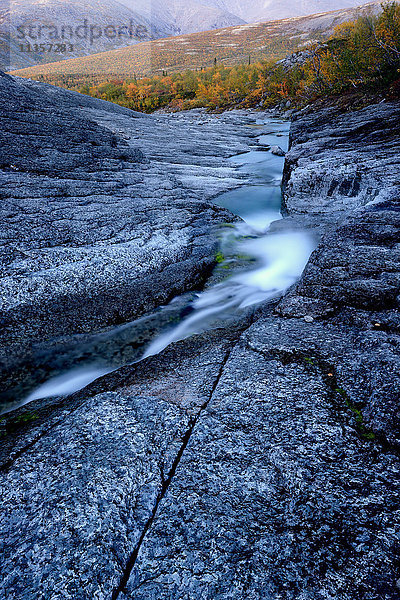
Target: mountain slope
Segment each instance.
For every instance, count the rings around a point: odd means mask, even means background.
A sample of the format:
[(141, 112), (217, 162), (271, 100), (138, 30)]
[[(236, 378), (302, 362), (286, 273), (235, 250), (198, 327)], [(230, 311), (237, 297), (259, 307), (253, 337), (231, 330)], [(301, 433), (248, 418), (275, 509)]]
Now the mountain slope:
[[(65, 2), (61, 0), (14, 0), (11, 5), (0, 0), (0, 13), (3, 17), (2, 29), (9, 34), (8, 49), (3, 49), (2, 63), (9, 64), (9, 68), (19, 68), (43, 62), (49, 62), (113, 49), (146, 40), (168, 36), (174, 33), (173, 29), (166, 23), (157, 24), (139, 13), (131, 10), (114, 0), (69, 0)], [(41, 44), (45, 44), (45, 48), (35, 48)], [(62, 44), (68, 45), (65, 50), (61, 49)]]
[(148, 0), (120, 0), (122, 4), (130, 8), (144, 16), (154, 24), (172, 29), (176, 35), (204, 31), (243, 24), (247, 21), (223, 7), (219, 7), (216, 3), (200, 0), (152, 0), (149, 4)]
[(378, 1), (358, 8), (256, 24), (249, 24), (217, 30), (140, 43), (133, 46), (69, 61), (37, 66), (17, 72), (19, 75), (35, 78), (46, 76), (46, 81), (63, 84), (68, 76), (73, 76), (75, 81), (86, 83), (87, 81), (100, 82), (108, 78), (140, 76), (159, 73), (165, 70), (173, 72), (210, 66), (216, 61), (227, 65), (238, 64), (261, 59), (272, 60), (283, 58), (289, 53), (306, 46), (312, 41), (325, 39), (331, 35), (336, 25), (355, 18), (360, 14), (381, 9)]
[(9, 70), (78, 57), (135, 44), (141, 41), (162, 38), (184, 33), (220, 28), (243, 23), (240, 18), (216, 7), (200, 5), (196, 0), (170, 0), (169, 5), (156, 1), (151, 3), (138, 1), (126, 6), (115, 0), (15, 0), (10, 4), (8, 0), (0, 0), (0, 42), (3, 37), (3, 45), (0, 44), (0, 68)]
[(260, 21), (288, 18), (299, 16), (303, 16), (335, 10), (341, 10), (354, 7), (361, 4), (360, 0), (252, 0), (248, 2), (241, 0), (201, 0), (202, 3), (217, 7), (225, 11), (230, 12), (250, 23)]
[[(242, 24), (307, 15), (335, 9), (345, 9), (359, 4), (360, 0), (255, 0), (251, 2), (244, 0), (150, 0), (30, 0), (0, 0), (0, 60), (0, 67), (6, 70), (16, 69), (88, 55), (136, 44), (141, 41), (223, 28)], [(86, 22), (88, 30), (86, 38), (76, 32), (77, 28), (82, 32)], [(29, 35), (31, 25), (34, 29), (33, 35)], [(63, 26), (67, 28), (67, 34), (62, 33)], [(94, 28), (94, 36), (89, 32)], [(73, 35), (68, 32), (72, 27)], [(42, 28), (38, 36), (38, 27)], [(40, 47), (43, 42), (47, 47)]]

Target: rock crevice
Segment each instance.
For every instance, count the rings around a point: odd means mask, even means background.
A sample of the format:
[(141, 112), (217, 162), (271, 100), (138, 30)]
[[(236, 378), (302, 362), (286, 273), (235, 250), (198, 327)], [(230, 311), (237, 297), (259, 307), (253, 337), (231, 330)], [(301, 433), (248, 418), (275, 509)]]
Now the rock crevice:
[(140, 551), (145, 538), (157, 516), (159, 506), (165, 496), (182, 459), (184, 453), (191, 439), (194, 430), (203, 412), (207, 407), (212, 398), (215, 391), (222, 376), (224, 368), (229, 358), (230, 352), (227, 352), (223, 359), (217, 376), (212, 386), (210, 396), (203, 404), (197, 414), (190, 419), (188, 424), (189, 426), (182, 440), (182, 444), (173, 462), (170, 470), (165, 478), (163, 471), (161, 471), (161, 476), (162, 484), (161, 489), (156, 499), (153, 509), (149, 518), (145, 525), (137, 545), (130, 556), (124, 569), (121, 579), (117, 588), (112, 592), (111, 599), (117, 600), (120, 594), (124, 592), (136, 563)]

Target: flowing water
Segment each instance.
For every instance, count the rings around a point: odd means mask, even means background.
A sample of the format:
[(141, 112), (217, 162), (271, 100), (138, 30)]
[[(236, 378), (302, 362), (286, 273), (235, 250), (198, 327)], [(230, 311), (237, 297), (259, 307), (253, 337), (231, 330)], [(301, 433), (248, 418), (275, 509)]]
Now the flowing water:
[(257, 121), (259, 148), (231, 158), (236, 167), (251, 179), (252, 184), (223, 194), (214, 199), (215, 203), (241, 217), (242, 223), (221, 229), (221, 256), (225, 256), (219, 269), (231, 268), (238, 264), (243, 265), (232, 276), (198, 294), (181, 296), (151, 315), (73, 343), (56, 351), (40, 351), (29, 371), (20, 377), (21, 384), (0, 398), (0, 411), (4, 413), (34, 400), (70, 394), (81, 389), (96, 379), (125, 365), (134, 363), (159, 353), (172, 343), (211, 329), (226, 319), (237, 316), (249, 307), (280, 296), (299, 278), (313, 249), (312, 239), (304, 232), (284, 231), (272, 234), (268, 230), (271, 223), (281, 218), (281, 183), (284, 159), (271, 153), (270, 147), (276, 145), (287, 151), (289, 124), (278, 120)]

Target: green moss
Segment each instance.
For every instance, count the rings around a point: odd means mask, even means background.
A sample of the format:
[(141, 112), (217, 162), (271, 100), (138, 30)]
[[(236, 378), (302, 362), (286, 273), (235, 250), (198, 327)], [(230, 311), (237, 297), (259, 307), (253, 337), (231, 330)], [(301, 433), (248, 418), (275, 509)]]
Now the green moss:
[(218, 264), (220, 264), (224, 262), (225, 258), (223, 254), (219, 251), (215, 254), (215, 259)]
[(249, 255), (243, 254), (235, 254), (234, 257), (237, 260), (242, 260), (252, 262), (256, 261), (255, 260), (255, 259)]
[(310, 365), (317, 365), (327, 377), (328, 383), (332, 388), (333, 391), (341, 397), (341, 403), (344, 401), (345, 406), (350, 410), (353, 415), (354, 422), (354, 426), (362, 438), (368, 441), (373, 441), (376, 437), (374, 433), (368, 428), (364, 422), (364, 417), (362, 411), (364, 405), (360, 403), (358, 404), (353, 402), (343, 388), (337, 386), (336, 376), (332, 367), (323, 361), (302, 356), (303, 360)]
[(367, 440), (374, 440), (376, 436), (375, 435), (373, 432), (370, 432), (362, 434), (362, 437)]
[(235, 229), (235, 225), (231, 223), (225, 222), (223, 224), (222, 222), (222, 227), (227, 228)]
[(0, 421), (0, 425), (4, 424), (4, 429), (0, 435), (2, 438), (8, 434), (13, 433), (17, 431), (27, 423), (35, 421), (39, 418), (37, 414), (30, 412), (26, 412), (13, 419), (1, 418)]
[(346, 392), (341, 388), (335, 388), (335, 391), (341, 395), (344, 399), (347, 407), (354, 415), (356, 426), (361, 436), (365, 439), (371, 441), (375, 439), (375, 434), (365, 426), (364, 419), (361, 408), (363, 407), (358, 406), (351, 402)]

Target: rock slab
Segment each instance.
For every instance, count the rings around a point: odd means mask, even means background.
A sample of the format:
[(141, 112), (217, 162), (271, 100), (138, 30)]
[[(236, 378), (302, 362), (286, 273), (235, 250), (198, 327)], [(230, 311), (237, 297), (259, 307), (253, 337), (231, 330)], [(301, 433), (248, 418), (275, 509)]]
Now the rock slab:
[[(323, 236), (299, 283), (274, 307), (261, 307), (250, 319), (173, 345), (158, 356), (104, 378), (81, 393), (52, 405), (33, 405), (35, 420), (17, 425), (20, 412), (12, 417), (2, 456), (0, 533), (2, 557), (2, 593), (11, 600), (39, 599), (160, 600), (282, 600), (397, 600), (399, 596), (400, 469), (399, 384), (399, 343), (398, 184), (393, 174), (399, 168), (397, 104), (384, 104), (355, 112), (299, 114), (293, 126), (291, 149), (287, 158), (285, 198), (292, 224), (318, 228)], [(381, 138), (388, 144), (374, 160), (373, 174), (357, 177), (357, 164), (366, 158), (366, 144), (360, 145), (360, 130), (372, 139), (375, 125), (377, 144)], [(386, 122), (375, 123), (375, 114), (386, 115)], [(344, 168), (343, 155), (353, 158)]]

